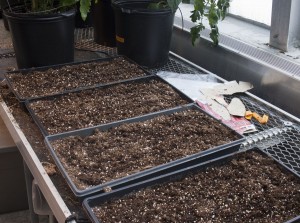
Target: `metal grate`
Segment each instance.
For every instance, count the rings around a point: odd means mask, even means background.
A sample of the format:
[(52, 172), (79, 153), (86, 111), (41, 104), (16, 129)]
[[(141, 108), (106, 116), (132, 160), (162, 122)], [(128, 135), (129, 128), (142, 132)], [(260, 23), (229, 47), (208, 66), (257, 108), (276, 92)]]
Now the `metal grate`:
[(94, 52), (102, 54), (104, 54), (104, 56), (117, 56), (117, 49), (115, 48), (110, 47), (102, 46), (96, 43), (91, 39), (89, 40), (85, 40), (79, 41), (75, 43), (75, 49), (77, 50), (81, 50)]
[(269, 147), (265, 148), (265, 151), (269, 154), (275, 159), (283, 165), (294, 171), (299, 174), (300, 174), (300, 127), (296, 125), (293, 125), (283, 132), (278, 136), (278, 143)]
[(114, 47), (108, 47), (100, 45), (94, 42), (93, 38), (94, 32), (93, 33), (93, 28), (87, 28), (85, 29), (76, 29), (75, 32), (75, 49), (77, 50), (81, 50), (94, 52), (99, 53), (99, 56), (102, 57), (113, 56), (117, 56), (117, 49)]
[(192, 67), (188, 64), (176, 58), (171, 56), (167, 64), (161, 67), (157, 68), (149, 69), (148, 71), (153, 74), (155, 74), (159, 71), (166, 71), (184, 74), (207, 74), (207, 72), (203, 71), (204, 70), (194, 68)]
[(80, 41), (92, 40), (94, 35), (94, 29), (92, 28), (84, 28), (80, 29), (75, 29), (74, 36), (75, 43), (82, 42)]
[[(241, 149), (250, 149), (256, 147), (263, 149), (272, 157), (283, 165), (299, 174), (300, 174), (300, 130), (299, 123), (275, 109), (248, 95), (244, 93), (242, 94), (237, 94), (225, 97), (226, 102), (230, 102), (233, 97), (237, 97), (241, 99), (244, 104), (246, 109), (261, 115), (265, 114), (269, 116), (269, 121), (265, 124), (261, 124), (255, 120), (250, 121), (256, 126), (257, 132), (246, 134), (246, 141), (242, 144)], [(155, 75), (158, 71), (167, 71), (188, 74), (206, 74), (208, 73), (185, 62), (174, 56), (170, 56), (169, 61), (165, 66), (154, 69), (148, 69), (148, 71)], [(76, 46), (83, 49), (87, 49), (92, 51), (105, 49), (107, 48), (94, 43), (92, 39), (92, 31), (88, 30), (87, 33), (82, 34), (78, 33)], [(112, 56), (117, 55), (117, 52), (115, 48), (111, 48), (107, 51)], [(88, 39), (79, 39), (87, 35)]]
[(269, 119), (267, 123), (265, 124), (261, 124), (257, 121), (253, 119), (249, 121), (256, 126), (255, 127), (258, 131), (259, 132), (263, 131), (268, 130), (275, 127), (279, 127), (279, 128), (290, 124), (291, 120), (290, 118), (280, 114), (273, 109), (264, 104), (264, 103), (260, 102), (245, 94), (234, 94), (236, 95), (226, 96), (225, 98), (226, 102), (230, 102), (233, 97), (238, 97), (242, 101), (246, 108), (246, 110), (251, 110), (249, 111), (255, 112), (262, 116), (264, 114), (268, 115)]

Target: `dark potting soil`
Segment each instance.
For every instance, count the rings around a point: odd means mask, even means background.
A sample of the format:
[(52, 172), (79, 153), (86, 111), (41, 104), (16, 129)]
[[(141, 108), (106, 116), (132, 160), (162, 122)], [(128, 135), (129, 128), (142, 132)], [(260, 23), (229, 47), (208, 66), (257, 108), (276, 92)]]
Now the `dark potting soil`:
[[(7, 86), (0, 86), (0, 101), (4, 100), (9, 109), (21, 130), (30, 144), (41, 163), (46, 163), (55, 164), (50, 153), (46, 147), (44, 143), (44, 138), (25, 107), (16, 99), (13, 93), (9, 90)], [(81, 207), (81, 203), (74, 195), (70, 189), (67, 185), (63, 177), (56, 167), (56, 173), (49, 176), (61, 196), (71, 212), (76, 212), (80, 217), (86, 218), (85, 213)]]
[(89, 90), (85, 90), (78, 93), (70, 93), (60, 97), (56, 97), (50, 100), (40, 100), (30, 103), (30, 107), (43, 125), (46, 131), (50, 134), (60, 133), (72, 130), (88, 127), (120, 120), (166, 109), (189, 103), (186, 99), (167, 84), (158, 80), (154, 79), (147, 82), (138, 82), (127, 84), (119, 84), (104, 88)]
[(24, 74), (20, 73), (8, 73), (7, 75), (11, 83), (14, 90), (18, 93), (21, 98), (25, 98), (40, 97), (64, 92), (64, 91), (82, 87), (93, 86), (97, 84), (102, 84), (134, 78), (147, 75), (146, 73), (135, 64), (121, 57), (109, 61), (97, 62), (83, 63), (75, 65), (67, 65), (60, 68), (53, 68), (43, 71), (35, 71)]
[(79, 189), (85, 189), (89, 187), (102, 184), (118, 178), (124, 177), (143, 170), (200, 152), (201, 151), (231, 142), (238, 138), (237, 134), (232, 130), (226, 127), (207, 115), (197, 110), (189, 110), (169, 115), (162, 115), (146, 121), (124, 124), (106, 131), (97, 131), (92, 135), (87, 137), (73, 136), (51, 142), (56, 153), (71, 179)]
[(152, 186), (138, 192), (130, 194), (122, 198), (107, 202), (100, 206), (93, 207), (93, 211), (101, 222), (199, 222), (208, 223), (233, 222), (282, 223), (300, 214), (300, 182), (298, 178), (284, 170), (276, 164), (271, 159), (256, 152), (248, 152), (238, 156), (229, 163), (225, 165), (216, 167), (211, 167), (194, 175), (190, 175), (183, 179), (178, 181)]

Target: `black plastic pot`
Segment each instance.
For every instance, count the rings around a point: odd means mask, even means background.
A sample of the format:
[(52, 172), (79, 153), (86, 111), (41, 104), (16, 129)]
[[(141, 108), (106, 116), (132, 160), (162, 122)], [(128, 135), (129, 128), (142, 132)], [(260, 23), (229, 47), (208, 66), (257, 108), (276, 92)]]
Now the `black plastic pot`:
[(115, 0), (112, 4), (115, 13), (116, 29), (117, 50), (120, 55), (125, 55), (139, 64), (150, 68), (164, 65), (168, 60), (174, 17), (174, 13), (169, 9), (158, 9), (160, 10), (147, 9), (150, 0), (131, 0), (127, 1), (123, 0)]
[(71, 62), (74, 61), (74, 22), (75, 10), (71, 10), (63, 13), (47, 14), (39, 14), (19, 13), (21, 9), (14, 8), (12, 12), (5, 10), (4, 13), (8, 21), (12, 37), (12, 39), (18, 67), (19, 69), (51, 65)]
[(115, 33), (115, 22), (114, 13), (111, 4), (111, 0), (101, 0), (96, 3), (95, 3), (93, 8), (92, 9), (93, 24), (94, 30), (94, 41), (99, 44), (102, 45), (111, 47), (115, 47), (116, 46)]

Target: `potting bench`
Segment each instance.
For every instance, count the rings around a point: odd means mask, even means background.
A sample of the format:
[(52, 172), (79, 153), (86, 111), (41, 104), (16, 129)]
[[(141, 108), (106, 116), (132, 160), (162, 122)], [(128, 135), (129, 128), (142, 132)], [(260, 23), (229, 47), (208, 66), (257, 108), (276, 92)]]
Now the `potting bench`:
[[(246, 135), (246, 140), (239, 149), (244, 150), (256, 147), (264, 150), (271, 156), (282, 164), (296, 173), (300, 174), (300, 124), (298, 119), (274, 106), (249, 93), (239, 94), (239, 98), (245, 103), (246, 109), (261, 114), (265, 114), (269, 115), (269, 120), (267, 124), (261, 124), (253, 121), (258, 131)], [(47, 174), (32, 144), (28, 140), (5, 102), (1, 100), (0, 105), (0, 114), (8, 130), (19, 150), (26, 164), (25, 167), (27, 186), (31, 186), (32, 179), (35, 179), (41, 192), (45, 198), (46, 203), (50, 206), (52, 213), (59, 222), (76, 222), (76, 214), (70, 212), (68, 200), (63, 199), (64, 196), (58, 192), (57, 186)], [(104, 57), (117, 55), (116, 48), (111, 48), (103, 47), (93, 42), (91, 38), (93, 29), (85, 29), (76, 32), (76, 44), (77, 58), (81, 59), (85, 59), (84, 53), (93, 54), (93, 57)], [(171, 53), (169, 61), (165, 66), (155, 69), (148, 69), (153, 75), (160, 71), (170, 71), (178, 73), (201, 74), (211, 75), (217, 78), (221, 82), (225, 81), (212, 73), (172, 53)], [(0, 56), (0, 64), (6, 63), (3, 59), (5, 55)], [(33, 212), (33, 222), (37, 222), (36, 217)], [(9, 54), (8, 57), (13, 60), (13, 54)], [(230, 100), (231, 96), (227, 96), (224, 100)], [(29, 189), (28, 195), (31, 201), (31, 193)]]

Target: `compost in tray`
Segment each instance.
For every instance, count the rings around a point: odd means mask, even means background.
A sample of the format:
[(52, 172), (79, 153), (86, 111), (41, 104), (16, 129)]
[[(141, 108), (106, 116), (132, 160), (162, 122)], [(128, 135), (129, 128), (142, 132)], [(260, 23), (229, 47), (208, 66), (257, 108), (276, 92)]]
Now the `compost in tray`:
[(99, 84), (105, 84), (118, 81), (135, 78), (141, 76), (145, 76), (146, 72), (139, 67), (139, 66), (123, 57), (118, 57), (113, 59), (103, 59), (91, 62), (79, 63), (62, 66), (49, 67), (48, 69), (32, 69), (10, 73), (6, 74), (6, 77), (14, 91), (20, 100), (45, 96), (56, 94), (82, 87), (93, 86)]
[(195, 174), (188, 175), (183, 179), (166, 183), (155, 185), (127, 195), (104, 202), (100, 202), (101, 196), (94, 198), (93, 203), (99, 201), (98, 205), (91, 207), (98, 220), (102, 222), (201, 222), (205, 223), (210, 222), (235, 222), (282, 223), (295, 217), (300, 214), (300, 183), (299, 178), (283, 169), (270, 158), (257, 152), (251, 151), (237, 156), (225, 165), (214, 167), (210, 167)]
[[(54, 163), (53, 159), (44, 144), (44, 138), (40, 132), (39, 128), (36, 126), (28, 113), (24, 107), (16, 98), (13, 93), (9, 90), (7, 86), (0, 86), (0, 92), (1, 96), (0, 99), (1, 103), (6, 103), (11, 113), (16, 121), (17, 125), (18, 125), (33, 149), (38, 158), (41, 163), (45, 162), (48, 163)], [(60, 174), (55, 174), (57, 175), (49, 176), (55, 187), (58, 191), (58, 192), (63, 199), (71, 213), (75, 213), (82, 217), (84, 211), (83, 211), (81, 207), (81, 203), (73, 194), (66, 183), (63, 178)]]
[(44, 130), (49, 134), (54, 134), (93, 126), (142, 115), (190, 103), (192, 102), (186, 96), (175, 90), (169, 85), (158, 78), (148, 78), (148, 79), (113, 85), (108, 87), (86, 90), (75, 93), (71, 93), (56, 97), (52, 97), (48, 99), (37, 100), (33, 101), (28, 104), (29, 109), (32, 110), (33, 116)]
[(199, 110), (189, 110), (179, 112), (169, 115), (160, 115), (154, 118), (144, 121), (127, 123), (111, 128), (106, 131), (101, 131), (96, 129), (95, 133), (89, 136), (71, 136), (56, 140), (50, 143), (68, 175), (79, 190), (87, 189), (92, 186), (99, 185), (163, 164), (215, 147), (219, 145), (224, 145), (240, 138), (234, 131), (221, 124), (216, 120), (210, 117)]

